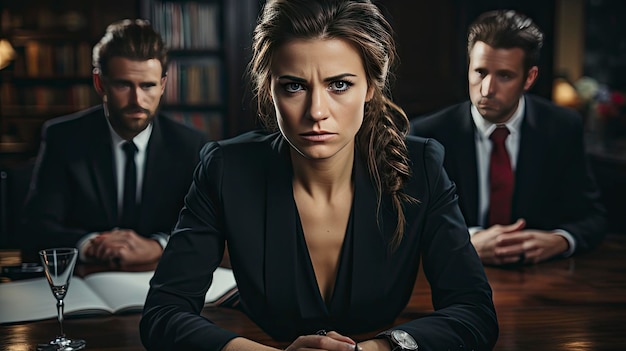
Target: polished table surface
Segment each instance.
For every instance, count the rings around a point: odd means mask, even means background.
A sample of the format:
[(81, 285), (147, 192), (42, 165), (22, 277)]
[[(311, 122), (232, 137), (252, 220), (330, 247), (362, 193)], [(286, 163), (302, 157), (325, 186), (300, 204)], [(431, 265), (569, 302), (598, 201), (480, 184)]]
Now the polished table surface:
[[(612, 235), (597, 249), (591, 253), (573, 258), (543, 263), (538, 265), (504, 269), (487, 266), (486, 271), (494, 291), (494, 297), (500, 328), (500, 337), (494, 350), (566, 350), (571, 351), (626, 350), (626, 235)], [(87, 341), (87, 350), (143, 350), (138, 333), (139, 314), (106, 317), (70, 318), (65, 320), (64, 327), (67, 336), (83, 338)], [(0, 325), (0, 347), (4, 350), (34, 350), (37, 343), (44, 341), (57, 334), (58, 326), (56, 319), (42, 321), (5, 325)], [(280, 347), (267, 336), (240, 311), (226, 308), (212, 307), (204, 309), (202, 313), (219, 325), (256, 341)], [(416, 318), (432, 311), (429, 287), (421, 274), (409, 304), (396, 323)], [(353, 336), (358, 340), (369, 335)]]

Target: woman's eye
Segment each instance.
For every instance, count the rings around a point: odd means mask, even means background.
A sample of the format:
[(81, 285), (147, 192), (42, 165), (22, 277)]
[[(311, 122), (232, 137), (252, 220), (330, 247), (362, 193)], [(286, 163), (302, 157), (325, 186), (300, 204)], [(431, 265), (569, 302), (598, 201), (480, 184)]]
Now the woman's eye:
[(290, 93), (293, 93), (303, 89), (302, 85), (298, 83), (288, 83), (284, 85), (286, 91)]
[(350, 82), (344, 81), (336, 81), (331, 83), (330, 88), (335, 91), (344, 91), (348, 89), (352, 85)]

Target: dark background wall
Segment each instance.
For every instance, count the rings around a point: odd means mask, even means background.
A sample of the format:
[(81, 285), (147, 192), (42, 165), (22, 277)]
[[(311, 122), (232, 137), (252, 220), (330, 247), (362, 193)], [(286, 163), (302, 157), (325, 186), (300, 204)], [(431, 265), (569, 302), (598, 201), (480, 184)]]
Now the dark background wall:
[(620, 0), (586, 0), (585, 21), (586, 25), (585, 38), (585, 49), (583, 73), (596, 79), (600, 82), (608, 85), (613, 89), (626, 90), (626, 22), (624, 18), (626, 14), (626, 1)]
[(530, 16), (545, 33), (545, 43), (540, 60), (540, 76), (531, 91), (547, 98), (551, 98), (553, 70), (553, 57), (555, 4), (554, 0), (530, 0), (526, 1), (504, 0), (474, 0), (470, 1), (456, 0), (442, 0), (434, 2), (390, 0), (392, 1), (379, 1), (395, 29), (399, 55), (401, 62), (396, 71), (397, 77), (394, 89), (394, 98), (412, 117), (431, 112), (451, 104), (465, 100), (468, 96), (467, 83), (467, 62), (466, 37), (467, 29), (471, 22), (483, 12), (498, 9), (512, 9)]

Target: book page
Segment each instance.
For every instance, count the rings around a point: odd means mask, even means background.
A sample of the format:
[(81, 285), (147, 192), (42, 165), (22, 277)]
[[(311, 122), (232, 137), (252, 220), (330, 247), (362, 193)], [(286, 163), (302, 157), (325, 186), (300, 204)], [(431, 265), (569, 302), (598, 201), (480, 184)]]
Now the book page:
[[(109, 272), (93, 273), (84, 278), (87, 285), (106, 302), (115, 313), (136, 312), (141, 312), (149, 289), (149, 283), (155, 271), (148, 271), (146, 272)], [(219, 303), (222, 297), (228, 293), (236, 287), (236, 283), (231, 269), (218, 267), (214, 273), (214, 278), (211, 286), (205, 297), (205, 303), (210, 304)]]
[[(0, 284), (0, 324), (40, 320), (52, 318), (57, 318), (56, 300), (51, 291), (46, 278), (37, 278)], [(82, 279), (73, 275), (64, 303), (65, 316), (108, 313), (112, 312), (105, 302), (92, 292)]]
[(84, 278), (85, 282), (91, 287), (93, 291), (101, 297), (111, 308), (115, 313), (128, 312), (141, 312), (149, 289), (149, 282), (155, 271), (147, 271), (145, 272), (107, 272), (93, 273)]
[[(65, 300), (65, 317), (76, 316), (132, 312), (141, 312), (149, 287), (149, 282), (155, 271), (145, 272), (109, 272), (93, 273), (84, 278), (73, 276)], [(56, 301), (45, 278), (37, 278), (0, 284), (0, 324), (57, 318)], [(213, 282), (205, 297), (205, 304), (210, 305), (218, 305), (234, 294), (236, 286), (236, 282), (231, 269), (219, 267), (214, 273)]]
[(236, 286), (236, 282), (233, 274), (232, 269), (222, 267), (218, 267), (213, 275), (213, 279), (212, 284), (207, 293), (205, 297), (205, 304), (209, 305), (211, 304), (215, 304), (219, 305), (219, 303), (225, 295), (231, 292)]

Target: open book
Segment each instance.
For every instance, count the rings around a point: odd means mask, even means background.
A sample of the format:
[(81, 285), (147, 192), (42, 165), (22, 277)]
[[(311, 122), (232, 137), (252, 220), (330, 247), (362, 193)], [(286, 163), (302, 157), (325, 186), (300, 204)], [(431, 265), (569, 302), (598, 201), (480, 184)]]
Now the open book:
[[(153, 275), (153, 271), (146, 272), (110, 272), (92, 273), (83, 278), (73, 276), (66, 296), (64, 300), (65, 317), (75, 316), (141, 312), (149, 287), (149, 282)], [(45, 277), (0, 284), (0, 324), (57, 318), (56, 301)], [(218, 267), (213, 276), (213, 282), (205, 297), (205, 305), (219, 305), (233, 297), (237, 292), (235, 279), (231, 269)]]

